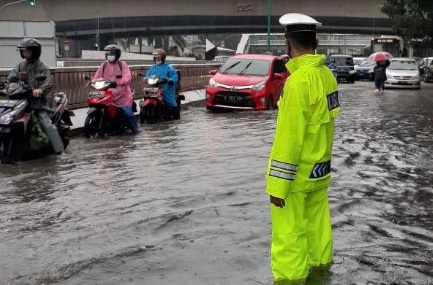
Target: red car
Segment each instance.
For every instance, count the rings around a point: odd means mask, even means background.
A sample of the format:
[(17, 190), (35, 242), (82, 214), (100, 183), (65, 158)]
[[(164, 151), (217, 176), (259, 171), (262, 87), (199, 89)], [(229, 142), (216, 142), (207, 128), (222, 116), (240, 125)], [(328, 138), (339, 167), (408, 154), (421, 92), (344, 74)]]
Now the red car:
[(260, 54), (243, 54), (233, 56), (226, 61), (218, 70), (211, 70), (209, 74), (213, 75), (206, 88), (206, 105), (207, 109), (226, 109), (249, 110), (261, 110), (272, 109), (277, 106), (277, 103), (283, 91), (284, 84), (289, 74), (284, 64), (284, 61), (277, 56)]

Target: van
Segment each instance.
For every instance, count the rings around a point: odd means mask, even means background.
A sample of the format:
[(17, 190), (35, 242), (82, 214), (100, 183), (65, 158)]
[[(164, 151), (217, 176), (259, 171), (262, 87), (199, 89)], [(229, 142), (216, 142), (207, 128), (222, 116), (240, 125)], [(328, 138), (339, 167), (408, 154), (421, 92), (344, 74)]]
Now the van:
[(328, 67), (332, 70), (336, 77), (337, 81), (339, 81), (343, 80), (348, 82), (353, 83), (355, 82), (355, 78), (356, 72), (354, 66), (354, 61), (352, 56), (350, 55), (335, 54), (333, 55), (328, 56), (326, 63)]

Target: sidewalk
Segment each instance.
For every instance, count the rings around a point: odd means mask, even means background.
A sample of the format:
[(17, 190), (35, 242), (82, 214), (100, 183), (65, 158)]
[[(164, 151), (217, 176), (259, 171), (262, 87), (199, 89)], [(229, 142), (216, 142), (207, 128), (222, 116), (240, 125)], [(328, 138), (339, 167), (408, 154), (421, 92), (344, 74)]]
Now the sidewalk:
[[(74, 130), (73, 133), (77, 133), (78, 130), (84, 127), (85, 119), (87, 115), (88, 108), (82, 108), (78, 109), (74, 109), (73, 111), (75, 115), (75, 116), (71, 117), (72, 122), (74, 126), (71, 126), (71, 130)], [(182, 105), (187, 105), (195, 102), (199, 102), (205, 100), (205, 89), (198, 89), (200, 90), (195, 90), (191, 91), (181, 92), (185, 97), (185, 101), (182, 101)], [(137, 106), (139, 101), (140, 100), (136, 100)], [(134, 114), (139, 115), (139, 111)]]

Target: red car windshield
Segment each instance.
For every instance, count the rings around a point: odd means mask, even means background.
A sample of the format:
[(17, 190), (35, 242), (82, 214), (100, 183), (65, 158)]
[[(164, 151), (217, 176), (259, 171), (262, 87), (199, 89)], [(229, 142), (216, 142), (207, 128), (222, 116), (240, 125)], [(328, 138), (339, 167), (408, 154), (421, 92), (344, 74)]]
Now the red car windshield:
[(223, 74), (237, 75), (258, 76), (265, 76), (269, 74), (270, 62), (265, 60), (247, 59), (233, 58), (228, 60), (227, 60), (225, 64), (220, 68), (219, 72)]

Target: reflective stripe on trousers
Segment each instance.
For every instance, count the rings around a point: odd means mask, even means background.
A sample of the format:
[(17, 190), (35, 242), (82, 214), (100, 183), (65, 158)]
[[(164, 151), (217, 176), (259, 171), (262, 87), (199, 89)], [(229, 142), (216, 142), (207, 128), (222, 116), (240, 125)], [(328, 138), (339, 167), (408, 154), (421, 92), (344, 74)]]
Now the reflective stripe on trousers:
[(306, 278), (309, 270), (309, 266), (319, 266), (331, 263), (332, 259), (332, 232), (327, 191), (327, 187), (315, 191), (303, 193), (290, 193), (285, 200), (285, 207), (281, 209), (271, 204), (272, 230), (271, 260), (272, 272), (276, 281), (293, 280), (301, 280)]

